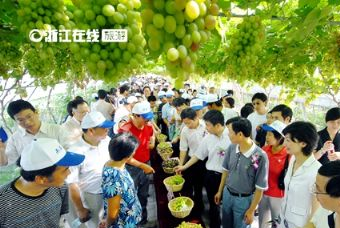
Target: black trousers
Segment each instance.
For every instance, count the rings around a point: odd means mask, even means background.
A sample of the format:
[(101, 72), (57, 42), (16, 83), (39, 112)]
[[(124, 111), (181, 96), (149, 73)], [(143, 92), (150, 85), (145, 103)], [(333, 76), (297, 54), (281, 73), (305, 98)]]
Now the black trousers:
[(215, 194), (218, 192), (219, 185), (221, 180), (221, 173), (213, 171), (207, 170), (204, 181), (204, 187), (206, 188), (210, 209), (209, 207), (209, 212), (210, 228), (220, 228), (221, 224), (220, 211), (220, 206), (215, 204), (214, 199)]
[(199, 161), (193, 165), (184, 172), (183, 171), (183, 175), (185, 180), (184, 188), (183, 190), (194, 200), (195, 204), (193, 210), (197, 215), (201, 216), (204, 210), (203, 197), (202, 193), (204, 182), (205, 175), (206, 171), (205, 165), (205, 161)]

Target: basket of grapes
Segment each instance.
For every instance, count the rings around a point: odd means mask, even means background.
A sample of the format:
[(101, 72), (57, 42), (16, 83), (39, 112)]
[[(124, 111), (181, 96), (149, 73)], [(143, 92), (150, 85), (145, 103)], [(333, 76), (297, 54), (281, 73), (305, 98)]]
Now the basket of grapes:
[(166, 142), (162, 142), (157, 145), (157, 151), (159, 155), (160, 155), (163, 161), (168, 159), (172, 156), (173, 152), (172, 148), (170, 143)]
[(173, 174), (174, 172), (174, 167), (178, 166), (179, 164), (179, 159), (177, 158), (170, 158), (168, 159), (163, 161), (162, 163), (162, 167), (165, 173), (169, 174)]
[(185, 182), (185, 179), (180, 175), (173, 175), (175, 176), (171, 176), (164, 179), (163, 182), (165, 186), (168, 191), (176, 192), (181, 191)]
[(159, 143), (164, 142), (167, 140), (167, 136), (164, 134), (160, 134), (156, 135), (156, 138)]
[(175, 228), (202, 228), (204, 227), (200, 224), (192, 223), (188, 222), (184, 222), (184, 220), (180, 225)]
[(194, 205), (194, 203), (189, 197), (185, 197), (181, 196), (182, 197), (177, 197), (169, 201), (168, 206), (169, 209), (172, 215), (177, 218), (183, 218), (187, 217), (190, 213)]

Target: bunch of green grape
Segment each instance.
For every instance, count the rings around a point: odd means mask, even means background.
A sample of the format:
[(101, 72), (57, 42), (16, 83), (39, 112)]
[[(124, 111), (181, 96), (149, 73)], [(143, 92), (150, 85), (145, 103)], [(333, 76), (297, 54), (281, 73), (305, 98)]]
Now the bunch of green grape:
[(1, 40), (0, 43), (0, 60), (1, 58), (0, 65), (0, 75), (6, 78), (10, 77), (10, 71), (14, 69), (14, 70), (20, 67), (21, 63), (21, 59), (23, 55), (23, 52), (20, 47), (20, 44), (16, 42), (13, 42), (5, 40)]
[(176, 199), (175, 197), (173, 204), (171, 206), (174, 211), (182, 211), (187, 209), (188, 208), (187, 201), (186, 199), (181, 197), (177, 197)]
[(18, 21), (20, 25), (20, 31), (28, 37), (29, 32), (33, 29), (39, 29), (43, 30), (54, 29), (72, 29), (75, 25), (72, 20), (73, 16), (71, 12), (67, 10), (63, 0), (18, 0), (19, 6), (17, 11), (18, 17)]
[(49, 48), (48, 50), (31, 47), (30, 49), (25, 52), (24, 58), (23, 56), (24, 64), (25, 68), (30, 72), (28, 73), (34, 77), (42, 79), (51, 76), (51, 75), (56, 67), (57, 67), (55, 63), (54, 53)]
[(101, 29), (127, 29), (128, 42), (102, 42), (100, 37), (99, 42), (70, 43), (70, 49), (76, 59), (83, 60), (89, 72), (95, 77), (108, 80), (121, 77), (129, 70), (138, 68), (144, 60), (144, 49), (146, 42), (141, 31), (141, 16), (138, 10), (141, 6), (140, 0), (84, 0), (80, 4), (76, 4), (76, 8), (73, 13), (77, 28), (84, 30), (89, 30), (98, 29), (101, 37)]
[(204, 0), (144, 0), (145, 7), (142, 11), (143, 29), (146, 35), (148, 48), (151, 54), (157, 57), (163, 53), (165, 58), (167, 68), (172, 76), (184, 79), (183, 72), (193, 72), (195, 69), (195, 63), (197, 59), (197, 51), (201, 44), (207, 41), (210, 35), (210, 31), (215, 28), (215, 17), (219, 12), (219, 8), (216, 1)]
[(237, 32), (232, 36), (231, 41), (229, 48), (230, 58), (230, 67), (233, 74), (240, 75), (243, 77), (249, 75), (253, 70), (256, 65), (258, 60), (258, 56), (260, 56), (262, 48), (265, 42), (265, 27), (262, 23), (260, 16), (248, 16), (244, 18), (242, 23), (237, 26)]

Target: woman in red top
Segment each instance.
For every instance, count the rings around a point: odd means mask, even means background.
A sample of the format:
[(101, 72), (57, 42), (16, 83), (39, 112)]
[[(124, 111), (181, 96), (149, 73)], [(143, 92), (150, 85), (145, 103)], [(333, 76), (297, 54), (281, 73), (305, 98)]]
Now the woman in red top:
[(281, 204), (284, 194), (284, 190), (280, 189), (278, 186), (279, 175), (284, 168), (285, 160), (288, 159), (286, 149), (283, 145), (284, 139), (282, 132), (286, 125), (280, 121), (276, 120), (272, 124), (263, 126), (263, 130), (267, 131), (266, 136), (266, 145), (261, 148), (267, 153), (269, 164), (268, 187), (268, 190), (264, 192), (263, 196), (258, 208), (259, 212), (259, 227), (264, 228), (271, 227), (270, 221), (275, 219), (279, 215)]

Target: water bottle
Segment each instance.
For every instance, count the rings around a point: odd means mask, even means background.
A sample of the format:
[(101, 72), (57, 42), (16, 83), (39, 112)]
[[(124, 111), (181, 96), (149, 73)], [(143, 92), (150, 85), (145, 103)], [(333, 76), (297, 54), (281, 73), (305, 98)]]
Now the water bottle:
[(334, 148), (334, 144), (332, 143), (331, 143), (329, 151), (328, 149), (328, 154), (331, 154), (335, 152)]

